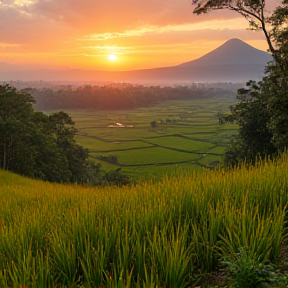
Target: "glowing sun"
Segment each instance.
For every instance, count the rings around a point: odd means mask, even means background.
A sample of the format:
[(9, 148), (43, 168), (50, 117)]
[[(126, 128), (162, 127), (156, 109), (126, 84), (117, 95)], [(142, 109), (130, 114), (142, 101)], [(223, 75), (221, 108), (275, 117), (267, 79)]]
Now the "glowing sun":
[(112, 54), (108, 56), (108, 59), (111, 61), (113, 61), (117, 60), (117, 56), (113, 54)]

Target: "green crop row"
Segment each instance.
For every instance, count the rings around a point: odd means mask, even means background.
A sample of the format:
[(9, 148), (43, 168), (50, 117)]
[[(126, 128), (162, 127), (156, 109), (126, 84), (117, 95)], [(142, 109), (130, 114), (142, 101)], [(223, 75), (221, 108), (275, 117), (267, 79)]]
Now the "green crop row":
[[(221, 158), (208, 153), (223, 155), (225, 149), (237, 131), (237, 124), (218, 125), (218, 114), (226, 110), (233, 101), (226, 100), (221, 102), (209, 99), (200, 99), (198, 100), (176, 101), (167, 101), (148, 108), (139, 108), (127, 111), (79, 111), (73, 110), (68, 112), (76, 123), (79, 133), (76, 139), (79, 144), (90, 150), (90, 155), (93, 161), (101, 163), (103, 169), (116, 170), (120, 166), (107, 162), (102, 156), (111, 154), (117, 158), (122, 167), (122, 172), (135, 179), (148, 179), (152, 172), (159, 180), (164, 175), (176, 169), (176, 165), (181, 166), (183, 170), (189, 163), (189, 170), (199, 170), (200, 165), (208, 168), (215, 167)], [(116, 123), (120, 123), (128, 127), (117, 128)], [(203, 153), (201, 161), (197, 161), (199, 153)], [(150, 168), (146, 170), (147, 164)], [(114, 124), (115, 127), (108, 127)], [(134, 166), (131, 170), (129, 166)]]

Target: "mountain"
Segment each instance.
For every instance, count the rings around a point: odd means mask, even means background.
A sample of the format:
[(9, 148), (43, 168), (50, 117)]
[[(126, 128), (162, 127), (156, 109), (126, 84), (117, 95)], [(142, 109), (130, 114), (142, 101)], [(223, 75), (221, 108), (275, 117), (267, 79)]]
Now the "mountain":
[(245, 82), (251, 79), (260, 80), (263, 76), (264, 72), (264, 68), (268, 62), (273, 60), (271, 55), (263, 51), (257, 49), (238, 39), (231, 39), (216, 49), (205, 55), (195, 60), (183, 63), (177, 66), (138, 70), (126, 71), (96, 71), (76, 69), (64, 69), (60, 70), (52, 69), (32, 69), (24, 71), (8, 69), (5, 69), (5, 65), (2, 65), (0, 73), (0, 81), (17, 80), (31, 81), (35, 80), (58, 81), (69, 81), (118, 82), (161, 84), (188, 83), (195, 82)]
[(257, 49), (238, 39), (231, 39), (226, 42), (222, 45), (216, 49), (205, 55), (196, 60), (187, 62), (180, 65), (178, 67), (213, 66), (241, 65), (265, 65), (270, 61), (274, 61), (271, 55), (261, 50)]

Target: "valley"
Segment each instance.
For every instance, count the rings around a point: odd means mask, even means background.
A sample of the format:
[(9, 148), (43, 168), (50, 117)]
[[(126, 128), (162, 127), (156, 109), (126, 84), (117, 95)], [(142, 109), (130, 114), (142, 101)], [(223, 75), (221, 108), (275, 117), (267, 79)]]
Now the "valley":
[[(229, 106), (233, 104), (233, 100), (224, 99), (204, 99), (173, 101), (166, 101), (152, 107), (120, 111), (71, 110), (67, 111), (75, 122), (78, 133), (76, 140), (79, 144), (90, 150), (90, 156), (95, 162), (100, 163), (105, 170), (115, 170), (120, 168), (122, 172), (134, 179), (156, 179), (166, 174), (170, 174), (176, 171), (198, 171), (204, 168), (213, 168), (219, 164), (225, 149), (237, 132), (237, 125), (227, 124), (219, 126), (218, 113), (227, 112)], [(117, 127), (116, 123), (123, 125)]]

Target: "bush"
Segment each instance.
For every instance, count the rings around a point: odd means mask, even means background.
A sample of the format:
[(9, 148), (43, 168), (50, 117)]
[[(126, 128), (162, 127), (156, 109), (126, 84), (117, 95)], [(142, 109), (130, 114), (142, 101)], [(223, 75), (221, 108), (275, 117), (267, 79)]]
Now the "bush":
[(275, 265), (264, 263), (260, 261), (259, 257), (258, 257), (246, 248), (242, 248), (239, 252), (231, 256), (225, 257), (222, 263), (227, 266), (226, 270), (229, 277), (232, 282), (232, 287), (239, 288), (251, 288), (262, 287), (266, 284), (276, 285), (277, 286), (283, 284), (287, 281), (287, 277), (282, 274), (276, 269)]

